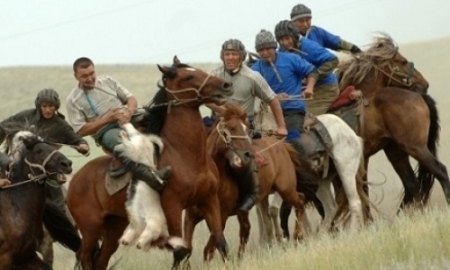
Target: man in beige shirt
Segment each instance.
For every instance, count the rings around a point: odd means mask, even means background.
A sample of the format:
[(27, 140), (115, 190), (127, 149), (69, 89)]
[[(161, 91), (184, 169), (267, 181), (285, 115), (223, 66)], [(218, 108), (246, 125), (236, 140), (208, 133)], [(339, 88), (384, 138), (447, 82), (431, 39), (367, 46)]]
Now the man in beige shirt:
[(136, 110), (137, 106), (136, 98), (124, 87), (118, 82), (109, 76), (101, 77), (96, 77), (95, 66), (89, 58), (83, 57), (76, 60), (73, 65), (74, 75), (79, 84), (71, 91), (66, 100), (66, 107), (69, 121), (75, 132), (81, 136), (93, 136), (97, 142), (119, 159), (132, 174), (135, 179), (143, 180), (153, 188), (158, 191), (162, 189), (171, 171), (171, 167), (166, 167), (158, 171), (153, 171), (145, 165), (132, 161), (122, 156), (114, 147), (121, 143), (118, 133), (122, 130), (121, 125), (129, 122)]

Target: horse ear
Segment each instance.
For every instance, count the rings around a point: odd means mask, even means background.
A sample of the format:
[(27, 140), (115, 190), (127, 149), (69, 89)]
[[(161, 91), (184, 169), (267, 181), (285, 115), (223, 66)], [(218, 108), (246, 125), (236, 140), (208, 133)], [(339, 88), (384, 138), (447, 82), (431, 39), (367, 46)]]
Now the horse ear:
[(161, 66), (158, 64), (157, 65), (158, 69), (164, 74), (166, 74), (169, 70), (169, 68)]
[(173, 64), (175, 65), (179, 65), (181, 63), (177, 56), (175, 55), (173, 59)]

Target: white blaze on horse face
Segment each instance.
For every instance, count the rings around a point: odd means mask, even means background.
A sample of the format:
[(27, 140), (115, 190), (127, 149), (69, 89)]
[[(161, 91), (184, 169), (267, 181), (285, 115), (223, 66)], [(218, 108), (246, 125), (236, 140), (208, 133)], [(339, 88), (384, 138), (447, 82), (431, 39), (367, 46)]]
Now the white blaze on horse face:
[(188, 67), (187, 69), (186, 67), (186, 70), (195, 72), (196, 70), (197, 69)]
[(251, 138), (246, 134), (248, 134), (247, 130), (247, 126), (243, 123), (240, 124), (242, 125), (244, 132), (244, 136), (247, 136), (248, 141), (251, 142)]

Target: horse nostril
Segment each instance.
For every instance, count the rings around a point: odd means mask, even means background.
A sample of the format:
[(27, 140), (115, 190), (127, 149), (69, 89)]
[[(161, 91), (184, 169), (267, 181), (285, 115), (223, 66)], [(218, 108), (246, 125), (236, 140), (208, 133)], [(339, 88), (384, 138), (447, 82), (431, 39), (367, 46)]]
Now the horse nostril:
[(61, 161), (60, 164), (62, 167), (70, 168), (72, 165), (72, 161), (68, 160), (64, 160), (66, 161)]
[(232, 86), (232, 83), (230, 82), (225, 82), (222, 87), (224, 91), (225, 90), (230, 90)]
[(247, 150), (244, 154), (245, 157), (249, 158), (253, 158), (254, 156), (252, 152), (248, 151)]

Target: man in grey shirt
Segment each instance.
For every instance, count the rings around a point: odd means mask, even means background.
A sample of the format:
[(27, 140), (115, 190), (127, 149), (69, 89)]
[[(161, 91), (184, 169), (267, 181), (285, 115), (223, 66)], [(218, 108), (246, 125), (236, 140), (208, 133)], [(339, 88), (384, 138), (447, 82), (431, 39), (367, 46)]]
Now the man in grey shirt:
[[(229, 39), (223, 43), (220, 54), (223, 65), (209, 72), (214, 76), (220, 77), (233, 83), (233, 95), (227, 99), (240, 105), (246, 112), (251, 123), (253, 119), (256, 98), (258, 98), (269, 104), (275, 117), (277, 125), (276, 134), (283, 136), (287, 136), (287, 132), (281, 107), (276, 95), (262, 76), (245, 65), (243, 63), (247, 54), (245, 47), (241, 41), (236, 39)], [(257, 176), (255, 173), (252, 182), (246, 183), (238, 183), (238, 186), (246, 185), (239, 190), (252, 190), (249, 194), (244, 194), (244, 198), (240, 205), (240, 210), (248, 211), (253, 207), (256, 202), (259, 186)], [(205, 105), (219, 115), (224, 111), (223, 107), (213, 104), (207, 104)]]
[(171, 170), (170, 166), (158, 171), (153, 171), (146, 166), (128, 159), (116, 151), (115, 146), (121, 143), (120, 139), (118, 135), (121, 129), (121, 125), (129, 122), (137, 107), (137, 102), (135, 97), (124, 87), (118, 82), (109, 76), (101, 77), (96, 77), (94, 64), (89, 58), (83, 57), (76, 60), (73, 65), (74, 75), (79, 84), (71, 91), (66, 100), (66, 107), (69, 121), (75, 132), (82, 137), (92, 135), (98, 143), (120, 160), (124, 165), (133, 175), (135, 179), (143, 180), (153, 188), (159, 191), (163, 188)]

